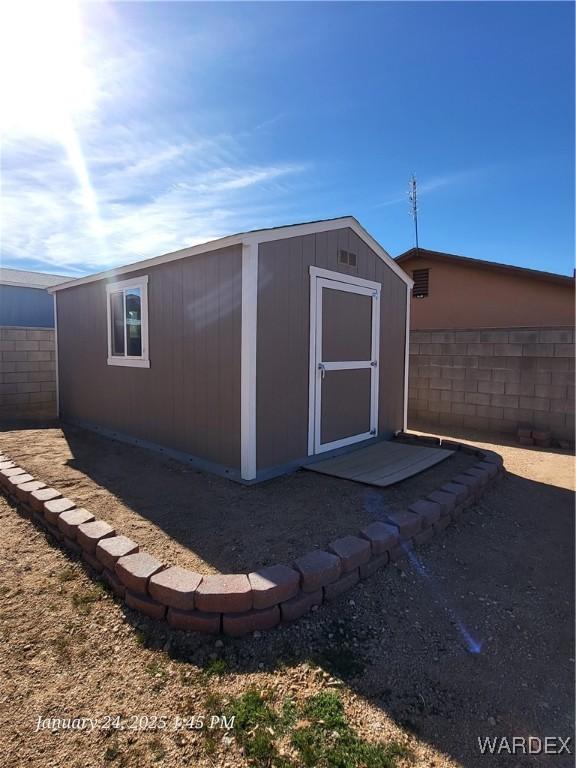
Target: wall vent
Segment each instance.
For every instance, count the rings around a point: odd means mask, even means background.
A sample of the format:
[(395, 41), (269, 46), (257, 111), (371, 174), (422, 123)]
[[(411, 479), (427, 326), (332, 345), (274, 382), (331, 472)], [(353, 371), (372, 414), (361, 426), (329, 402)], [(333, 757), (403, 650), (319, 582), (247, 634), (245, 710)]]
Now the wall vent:
[(413, 292), (413, 296), (416, 298), (423, 298), (429, 296), (429, 269), (419, 269), (412, 272), (412, 277), (414, 281)]
[(339, 263), (357, 270), (357, 254), (346, 250), (340, 249), (339, 254)]

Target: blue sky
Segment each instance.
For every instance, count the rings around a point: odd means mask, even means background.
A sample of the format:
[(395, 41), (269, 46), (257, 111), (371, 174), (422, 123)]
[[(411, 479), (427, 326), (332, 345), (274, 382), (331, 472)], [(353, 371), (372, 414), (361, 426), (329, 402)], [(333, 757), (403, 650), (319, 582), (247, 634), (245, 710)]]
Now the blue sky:
[(0, 91), (4, 112), (2, 167), (2, 264), (76, 275), (132, 261), (246, 229), (352, 214), (395, 256), (414, 244), (406, 192), (409, 177), (414, 170), (420, 185), (420, 246), (463, 255), (571, 274), (574, 248), (574, 5), (554, 2), (408, 3), (90, 3), (79, 7), (71, 0), (37, 5), (33, 27), (24, 4), (4, 3), (0, 28), (0, 67), (14, 74)]

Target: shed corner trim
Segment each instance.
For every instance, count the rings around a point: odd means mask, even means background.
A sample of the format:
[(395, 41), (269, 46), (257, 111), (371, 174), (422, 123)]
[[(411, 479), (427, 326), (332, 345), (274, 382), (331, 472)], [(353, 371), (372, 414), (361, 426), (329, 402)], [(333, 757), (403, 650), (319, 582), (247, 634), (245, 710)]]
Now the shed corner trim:
[(241, 294), (242, 298), (241, 315), (241, 389), (240, 393), (241, 405), (241, 479), (248, 481), (256, 478), (256, 362), (257, 340), (257, 302), (258, 280), (258, 243), (256, 239), (250, 238), (242, 242)]

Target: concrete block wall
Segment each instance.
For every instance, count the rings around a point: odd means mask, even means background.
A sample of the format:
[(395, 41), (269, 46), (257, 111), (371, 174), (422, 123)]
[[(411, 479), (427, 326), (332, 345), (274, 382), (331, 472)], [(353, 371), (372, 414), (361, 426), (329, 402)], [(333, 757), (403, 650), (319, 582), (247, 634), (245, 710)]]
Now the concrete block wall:
[(0, 420), (22, 419), (43, 420), (56, 418), (56, 379), (55, 336), (54, 329), (0, 326)]
[(574, 327), (543, 328), (493, 328), (489, 329), (410, 331), (410, 361), (408, 423), (411, 428), (434, 426), (460, 427), (497, 432), (516, 432), (519, 426), (550, 431), (554, 438), (574, 441)]

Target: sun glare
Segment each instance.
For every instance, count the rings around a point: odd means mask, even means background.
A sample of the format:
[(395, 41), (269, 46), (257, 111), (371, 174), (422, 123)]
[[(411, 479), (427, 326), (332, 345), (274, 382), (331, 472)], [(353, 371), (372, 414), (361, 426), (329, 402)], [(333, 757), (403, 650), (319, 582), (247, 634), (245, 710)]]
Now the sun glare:
[(0, 88), (2, 136), (25, 141), (28, 136), (59, 143), (64, 149), (80, 190), (82, 204), (89, 215), (88, 222), (93, 236), (100, 237), (102, 232), (96, 197), (92, 186), (77, 127), (78, 122), (96, 107), (96, 82), (88, 66), (78, 1), (73, 0), (17, 0), (0, 5), (0, 63), (2, 75)]
[(16, 130), (20, 133), (44, 134), (53, 135), (58, 133), (63, 120), (79, 116), (94, 107), (96, 89), (94, 80), (85, 60), (84, 42), (78, 4), (72, 0), (23, 0), (23, 2), (5, 2), (0, 7), (0, 61), (2, 69), (1, 98), (3, 130), (8, 131)]

